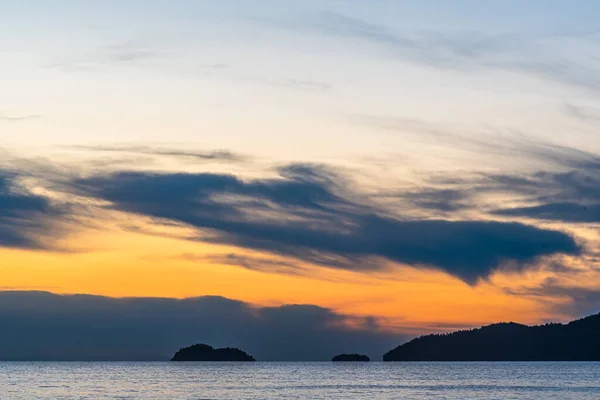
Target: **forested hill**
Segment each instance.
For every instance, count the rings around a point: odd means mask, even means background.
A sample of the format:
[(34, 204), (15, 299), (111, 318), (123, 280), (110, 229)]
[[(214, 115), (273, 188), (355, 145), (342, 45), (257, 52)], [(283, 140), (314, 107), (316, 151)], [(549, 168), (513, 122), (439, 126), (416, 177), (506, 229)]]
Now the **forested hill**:
[(528, 326), (515, 323), (498, 323), (471, 330), (467, 330), (444, 334), (433, 334), (420, 337), (397, 347), (384, 355), (384, 361), (600, 361), (600, 313), (565, 324), (552, 323), (538, 326)]
[(171, 361), (255, 361), (254, 357), (239, 349), (227, 347), (228, 348), (213, 348), (212, 346), (205, 344), (196, 344), (189, 347), (183, 348), (176, 352)]

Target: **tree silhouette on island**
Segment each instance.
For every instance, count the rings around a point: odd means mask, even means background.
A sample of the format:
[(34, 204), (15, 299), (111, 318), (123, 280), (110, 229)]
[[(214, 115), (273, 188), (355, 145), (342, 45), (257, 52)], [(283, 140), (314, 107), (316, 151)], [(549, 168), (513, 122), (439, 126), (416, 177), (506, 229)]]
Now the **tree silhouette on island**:
[(383, 355), (383, 361), (600, 361), (600, 313), (567, 324), (551, 323), (538, 326), (527, 326), (512, 322), (493, 324), (476, 329), (459, 331), (445, 334), (435, 334), (423, 336), (401, 345)]
[[(491, 324), (480, 328), (449, 333), (425, 335), (412, 340), (393, 349), (383, 355), (383, 361), (600, 361), (600, 313), (564, 324), (552, 323), (536, 326), (528, 326), (512, 322)], [(215, 348), (206, 344), (196, 344), (178, 350), (170, 361), (255, 361), (254, 357), (237, 348)], [(371, 361), (366, 355), (343, 353), (332, 358), (333, 362), (354, 361)]]
[(334, 362), (354, 362), (352, 361), (366, 362), (370, 361), (370, 360), (369, 356), (352, 353), (354, 354), (348, 354), (344, 353), (344, 354), (337, 355), (331, 359)]
[(176, 352), (170, 361), (255, 361), (254, 357), (239, 349), (227, 347), (228, 348), (213, 348), (212, 346), (205, 344), (197, 344), (183, 348)]

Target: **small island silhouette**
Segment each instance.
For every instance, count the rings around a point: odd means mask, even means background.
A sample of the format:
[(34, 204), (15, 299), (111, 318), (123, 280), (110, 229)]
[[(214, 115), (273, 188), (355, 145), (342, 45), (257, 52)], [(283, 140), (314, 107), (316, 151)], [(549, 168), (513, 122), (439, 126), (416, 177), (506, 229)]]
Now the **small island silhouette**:
[(205, 344), (197, 344), (183, 348), (176, 352), (170, 361), (255, 361), (254, 357), (239, 349), (227, 347), (228, 348), (213, 348), (212, 346)]
[(383, 355), (383, 361), (600, 361), (600, 313), (566, 324), (552, 323), (536, 326), (528, 326), (512, 322), (506, 323), (498, 323), (471, 330), (464, 330), (451, 333), (426, 335), (401, 345)]
[(367, 362), (371, 359), (367, 356), (354, 353), (353, 354), (349, 354), (343, 353), (345, 354), (339, 354), (332, 358), (333, 363), (334, 362), (349, 362), (354, 361)]

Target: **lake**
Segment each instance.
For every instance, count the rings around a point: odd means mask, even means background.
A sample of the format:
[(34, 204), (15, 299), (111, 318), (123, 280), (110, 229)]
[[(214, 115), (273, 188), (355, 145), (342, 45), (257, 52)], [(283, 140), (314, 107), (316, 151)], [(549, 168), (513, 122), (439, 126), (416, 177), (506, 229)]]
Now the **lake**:
[(5, 399), (346, 399), (350, 398), (371, 399), (517, 399), (521, 400), (532, 399), (600, 399), (600, 363), (541, 362), (537, 363), (490, 363), (484, 362), (462, 363), (393, 363), (373, 362), (369, 363), (293, 362), (217, 363), (121, 362), (0, 362), (0, 398)]

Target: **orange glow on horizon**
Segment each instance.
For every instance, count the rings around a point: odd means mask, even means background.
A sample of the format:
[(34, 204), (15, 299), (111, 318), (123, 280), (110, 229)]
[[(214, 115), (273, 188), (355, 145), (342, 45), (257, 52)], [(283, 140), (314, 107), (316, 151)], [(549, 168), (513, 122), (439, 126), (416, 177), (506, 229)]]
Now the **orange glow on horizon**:
[[(2, 277), (1, 290), (43, 290), (62, 294), (80, 293), (119, 297), (162, 297), (181, 298), (211, 295), (216, 295), (260, 305), (311, 304), (330, 308), (338, 312), (355, 316), (371, 316), (380, 318), (385, 327), (395, 330), (432, 329), (441, 326), (476, 326), (487, 323), (510, 320), (525, 323), (536, 323), (550, 317), (550, 310), (541, 302), (525, 297), (512, 296), (501, 289), (511, 280), (517, 280), (534, 282), (545, 277), (543, 272), (520, 275), (497, 273), (492, 277), (492, 283), (481, 282), (472, 287), (442, 272), (397, 266), (385, 271), (368, 273), (353, 272), (307, 265), (305, 275), (263, 272), (201, 259), (203, 255), (224, 255), (232, 253), (257, 256), (248, 251), (161, 236), (125, 231), (113, 226), (107, 230), (88, 230), (72, 236), (67, 244), (75, 251), (69, 252), (48, 252), (0, 249)], [(197, 259), (183, 255), (200, 255)]]

